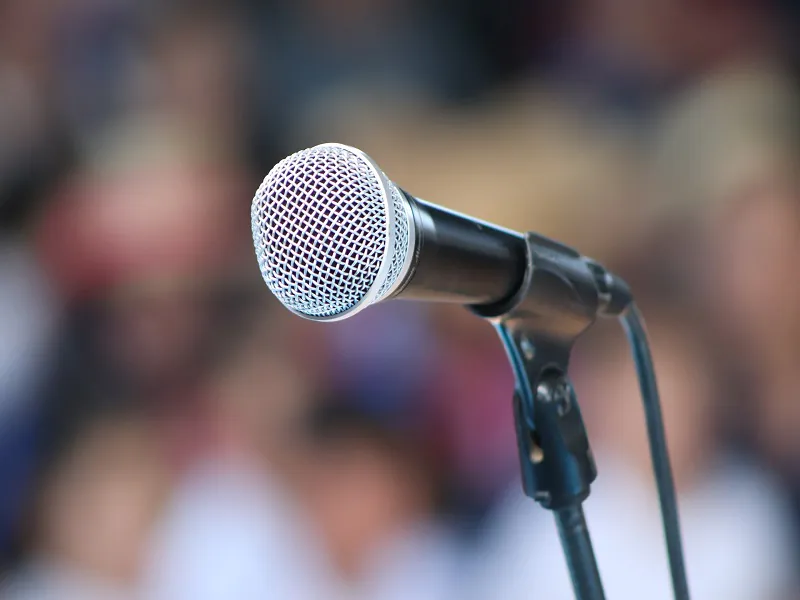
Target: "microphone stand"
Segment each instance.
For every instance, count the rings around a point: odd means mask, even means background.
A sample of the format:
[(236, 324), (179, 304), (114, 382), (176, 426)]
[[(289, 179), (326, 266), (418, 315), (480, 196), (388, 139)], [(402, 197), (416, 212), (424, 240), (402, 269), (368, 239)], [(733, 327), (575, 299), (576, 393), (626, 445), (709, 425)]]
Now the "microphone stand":
[[(501, 321), (497, 328), (514, 367), (517, 384), (513, 402), (518, 447), (524, 492), (547, 509), (553, 511), (577, 600), (604, 600), (605, 596), (582, 506), (597, 475), (597, 471), (573, 387), (565, 374), (568, 355), (545, 343), (534, 345), (524, 330), (515, 332)], [(539, 367), (547, 365), (541, 377), (531, 378), (530, 372), (539, 372)]]
[(573, 249), (533, 233), (526, 233), (527, 263), (522, 286), (512, 299), (491, 306), (471, 307), (473, 312), (493, 322), (509, 357), (516, 383), (513, 404), (523, 489), (526, 495), (553, 512), (577, 600), (604, 600), (605, 596), (583, 509), (597, 471), (575, 393), (567, 374), (571, 350), (578, 337), (591, 326), (597, 315), (620, 317), (631, 342), (644, 400), (654, 468), (661, 506), (675, 598), (681, 600), (689, 599), (681, 545), (676, 501), (656, 386), (643, 326), (627, 285), (597, 264), (583, 257)]

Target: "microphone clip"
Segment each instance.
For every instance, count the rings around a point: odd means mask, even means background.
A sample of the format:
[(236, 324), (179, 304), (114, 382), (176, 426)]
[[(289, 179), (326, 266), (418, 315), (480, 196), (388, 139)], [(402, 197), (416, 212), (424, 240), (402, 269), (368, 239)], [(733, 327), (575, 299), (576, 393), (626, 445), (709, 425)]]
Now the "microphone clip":
[(526, 233), (526, 271), (520, 289), (507, 301), (491, 306), (471, 306), (474, 312), (494, 322), (511, 362), (516, 382), (514, 409), (523, 485), (525, 493), (548, 509), (555, 510), (583, 501), (589, 495), (589, 487), (597, 473), (575, 393), (567, 375), (571, 350), (578, 337), (592, 325), (598, 315), (618, 315), (626, 309), (632, 299), (627, 285), (598, 264), (569, 247), (534, 233)]
[(526, 271), (520, 290), (507, 301), (492, 306), (470, 307), (474, 312), (493, 322), (506, 350), (515, 376), (516, 386), (513, 403), (523, 489), (526, 495), (554, 513), (577, 596), (580, 600), (603, 600), (604, 594), (582, 507), (583, 501), (589, 496), (591, 483), (597, 478), (597, 470), (575, 393), (567, 374), (571, 351), (577, 338), (592, 325), (598, 315), (616, 316), (624, 312), (632, 301), (629, 289), (623, 281), (569, 247), (532, 233), (526, 233)]

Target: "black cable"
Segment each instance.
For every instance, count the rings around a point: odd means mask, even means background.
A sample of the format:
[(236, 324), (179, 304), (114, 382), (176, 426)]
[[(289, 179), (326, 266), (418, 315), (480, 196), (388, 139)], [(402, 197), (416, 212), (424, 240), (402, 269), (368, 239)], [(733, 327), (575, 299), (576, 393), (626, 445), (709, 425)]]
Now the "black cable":
[(675, 487), (671, 470), (659, 397), (651, 355), (642, 318), (636, 306), (632, 305), (619, 319), (626, 333), (631, 349), (639, 382), (644, 408), (652, 461), (661, 510), (675, 600), (690, 600), (682, 546)]

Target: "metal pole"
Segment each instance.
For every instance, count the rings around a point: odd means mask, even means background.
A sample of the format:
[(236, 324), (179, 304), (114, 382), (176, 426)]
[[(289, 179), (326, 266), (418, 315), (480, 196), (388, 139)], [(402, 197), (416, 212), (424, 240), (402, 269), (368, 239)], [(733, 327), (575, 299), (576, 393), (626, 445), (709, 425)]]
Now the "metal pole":
[(577, 600), (605, 600), (605, 597), (589, 533), (581, 504), (577, 504), (553, 511), (558, 529), (562, 545), (567, 561), (575, 594)]

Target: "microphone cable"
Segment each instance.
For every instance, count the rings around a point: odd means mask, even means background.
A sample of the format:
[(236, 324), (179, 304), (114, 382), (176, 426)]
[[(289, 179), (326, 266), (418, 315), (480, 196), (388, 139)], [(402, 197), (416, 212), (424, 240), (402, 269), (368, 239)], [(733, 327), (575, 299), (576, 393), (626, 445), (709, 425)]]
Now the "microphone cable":
[(676, 600), (689, 600), (689, 594), (680, 529), (675, 485), (670, 465), (665, 431), (653, 363), (643, 319), (636, 305), (632, 303), (619, 319), (628, 340), (634, 362), (644, 409), (651, 457), (661, 511), (674, 596)]

